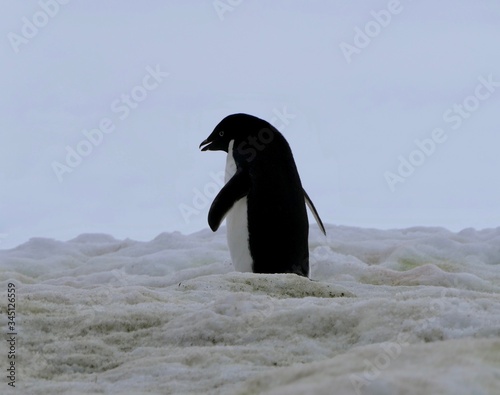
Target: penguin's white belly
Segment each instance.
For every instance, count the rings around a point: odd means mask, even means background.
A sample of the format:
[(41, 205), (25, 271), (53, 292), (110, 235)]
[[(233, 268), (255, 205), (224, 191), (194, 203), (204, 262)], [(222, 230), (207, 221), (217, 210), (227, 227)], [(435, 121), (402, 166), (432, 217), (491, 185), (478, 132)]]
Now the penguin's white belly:
[[(253, 260), (250, 253), (249, 246), (248, 217), (247, 210), (247, 196), (237, 201), (228, 213), (226, 218), (227, 238), (230, 253), (234, 268), (238, 271), (243, 272), (252, 272)], [(236, 172), (236, 167), (232, 153), (234, 141), (230, 142), (226, 165), (225, 181), (227, 182)]]
[(228, 244), (232, 261), (234, 266), (237, 271), (246, 272), (252, 272), (252, 265), (253, 261), (250, 254), (249, 247), (249, 240), (247, 213), (247, 198), (245, 197), (236, 202), (235, 204), (228, 214), (226, 219)]

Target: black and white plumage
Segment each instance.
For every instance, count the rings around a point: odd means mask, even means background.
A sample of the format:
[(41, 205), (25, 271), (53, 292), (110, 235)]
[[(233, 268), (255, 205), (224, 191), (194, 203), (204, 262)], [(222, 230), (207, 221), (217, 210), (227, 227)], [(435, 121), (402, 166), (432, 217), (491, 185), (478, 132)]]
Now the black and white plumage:
[(248, 114), (234, 114), (228, 116), (221, 121), (207, 139), (201, 143), (202, 151), (211, 150), (221, 150), (228, 153), (226, 168), (226, 183), (214, 200), (208, 213), (208, 222), (211, 229), (215, 232), (227, 215), (227, 236), (231, 257), (236, 270), (258, 273), (295, 273), (302, 276), (309, 277), (308, 224), (306, 205), (310, 208), (322, 232), (326, 234), (323, 224), (312, 202), (303, 188), (290, 147), (281, 133), (268, 122)]

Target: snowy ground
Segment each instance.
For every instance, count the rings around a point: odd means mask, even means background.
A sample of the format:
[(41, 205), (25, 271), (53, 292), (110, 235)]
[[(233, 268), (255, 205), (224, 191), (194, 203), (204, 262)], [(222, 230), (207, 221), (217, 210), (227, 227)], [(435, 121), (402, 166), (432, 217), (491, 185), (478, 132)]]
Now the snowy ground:
[[(233, 273), (223, 231), (215, 234), (207, 230), (188, 236), (177, 233), (162, 234), (150, 242), (119, 240), (107, 235), (84, 235), (67, 242), (36, 238), (15, 249), (0, 251), (1, 313), (2, 332), (7, 333), (6, 306), (8, 282), (16, 283), (16, 320), (18, 332), (16, 393), (21, 394), (88, 394), (92, 393), (147, 394), (250, 394), (259, 393), (282, 394), (500, 394), (500, 228), (480, 231), (468, 229), (456, 234), (440, 228), (416, 228), (387, 231), (347, 227), (327, 226), (328, 240), (314, 227), (310, 238), (313, 282), (293, 275), (262, 275)], [(2, 372), (8, 360), (5, 341), (0, 348)], [(2, 394), (8, 386), (2, 378)]]

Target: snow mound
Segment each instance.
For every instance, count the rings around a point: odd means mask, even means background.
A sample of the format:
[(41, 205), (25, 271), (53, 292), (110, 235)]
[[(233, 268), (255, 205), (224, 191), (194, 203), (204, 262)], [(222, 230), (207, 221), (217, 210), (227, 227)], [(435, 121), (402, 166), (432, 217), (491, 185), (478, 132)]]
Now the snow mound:
[(224, 291), (228, 291), (233, 293), (242, 292), (250, 293), (255, 295), (260, 294), (264, 294), (274, 298), (303, 298), (307, 297), (326, 298), (331, 298), (349, 296), (355, 296), (341, 287), (330, 284), (324, 284), (317, 282), (292, 274), (272, 274), (262, 275), (250, 273), (232, 273), (222, 277), (218, 276), (210, 276), (202, 277), (187, 281), (179, 285), (179, 289), (186, 291), (202, 290), (207, 292)]
[[(202, 231), (191, 235), (164, 233), (149, 242), (119, 240), (107, 235), (83, 235), (66, 242), (37, 238), (11, 250), (0, 250), (0, 281), (5, 302), (9, 282), (16, 285), (16, 325), (18, 340), (16, 389), (21, 393), (40, 394), (196, 394), (245, 394), (256, 393), (283, 394), (413, 394), (428, 393), (451, 394), (491, 394), (500, 392), (500, 228), (481, 231), (469, 229), (456, 233), (439, 228), (417, 228), (384, 231), (328, 225), (327, 239), (313, 226), (310, 241), (312, 280), (289, 274), (268, 275), (233, 272), (223, 232)], [(6, 314), (1, 314), (0, 323), (6, 329)], [(2, 355), (6, 355), (6, 344), (1, 344)]]

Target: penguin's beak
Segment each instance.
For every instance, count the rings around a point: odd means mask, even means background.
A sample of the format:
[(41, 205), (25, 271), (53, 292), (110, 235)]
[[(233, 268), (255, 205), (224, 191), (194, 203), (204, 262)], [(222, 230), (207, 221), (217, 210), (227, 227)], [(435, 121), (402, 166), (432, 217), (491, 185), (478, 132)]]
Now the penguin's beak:
[[(199, 148), (201, 148), (201, 151), (206, 151), (210, 149), (210, 145), (212, 142), (207, 139), (205, 140), (200, 144)], [(201, 147), (204, 146), (203, 148)]]

